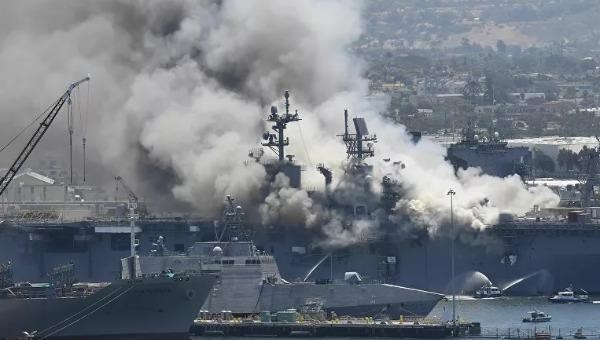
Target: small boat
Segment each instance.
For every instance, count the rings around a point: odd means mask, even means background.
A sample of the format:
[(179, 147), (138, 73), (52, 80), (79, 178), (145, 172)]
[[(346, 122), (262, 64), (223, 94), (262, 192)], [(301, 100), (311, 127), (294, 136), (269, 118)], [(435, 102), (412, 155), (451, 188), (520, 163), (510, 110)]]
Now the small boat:
[(576, 339), (584, 339), (588, 338), (583, 334), (583, 332), (582, 328), (580, 328), (574, 333), (573, 337)]
[(589, 295), (585, 290), (581, 289), (575, 291), (571, 286), (553, 296), (548, 299), (550, 302), (557, 303), (570, 303), (589, 302)]
[(537, 331), (539, 332), (535, 332), (534, 340), (549, 340), (551, 339), (551, 335), (549, 332), (545, 331)]
[(475, 292), (474, 297), (477, 298), (483, 298), (498, 297), (502, 296), (502, 290), (497, 287), (489, 285), (484, 285), (479, 289)]
[(531, 311), (527, 313), (530, 315), (524, 318), (523, 317), (523, 322), (548, 322), (550, 321), (552, 317), (543, 312), (536, 310), (535, 311)]

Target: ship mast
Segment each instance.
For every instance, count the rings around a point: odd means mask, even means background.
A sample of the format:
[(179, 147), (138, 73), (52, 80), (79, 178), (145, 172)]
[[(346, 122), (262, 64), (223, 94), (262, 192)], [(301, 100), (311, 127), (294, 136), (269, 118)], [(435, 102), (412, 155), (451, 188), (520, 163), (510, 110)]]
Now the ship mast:
[[(292, 115), (289, 111), (290, 104), (289, 101), (289, 91), (286, 90), (284, 94), (285, 100), (285, 114), (278, 114), (277, 106), (272, 106), (270, 115), (267, 117), (267, 121), (275, 123), (272, 128), (277, 134), (266, 132), (262, 135), (265, 142), (261, 143), (264, 146), (268, 147), (276, 153), (280, 162), (283, 162), (286, 156), (285, 153), (285, 147), (289, 145), (289, 138), (285, 136), (284, 132), (288, 123), (293, 122), (300, 121), (301, 119), (298, 114), (297, 110)], [(294, 155), (287, 155), (288, 159), (292, 159)]]
[(344, 112), (344, 121), (345, 127), (344, 134), (340, 135), (346, 146), (346, 150), (347, 158), (356, 160), (361, 163), (365, 158), (374, 157), (374, 152), (373, 143), (377, 142), (377, 135), (370, 135), (364, 118), (353, 118), (353, 121), (355, 129), (355, 135), (348, 132), (348, 112), (347, 108)]
[(247, 240), (248, 238), (243, 226), (243, 218), (244, 214), (241, 206), (234, 206), (234, 199), (229, 195), (227, 195), (226, 198), (227, 203), (224, 210), (222, 215), (222, 219), (219, 224), (222, 224), (222, 229), (217, 241), (222, 242), (225, 235), (227, 233), (229, 237), (226, 241), (229, 242), (234, 241)]

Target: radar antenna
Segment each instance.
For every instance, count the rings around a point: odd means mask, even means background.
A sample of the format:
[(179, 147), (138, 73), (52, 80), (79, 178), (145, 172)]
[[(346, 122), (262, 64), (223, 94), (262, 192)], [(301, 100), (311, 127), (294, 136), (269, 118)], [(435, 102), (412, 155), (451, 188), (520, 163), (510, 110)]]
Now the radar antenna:
[(344, 119), (345, 127), (344, 134), (340, 135), (346, 146), (347, 159), (353, 158), (360, 162), (367, 158), (374, 156), (374, 150), (373, 143), (377, 143), (377, 136), (374, 134), (370, 135), (364, 118), (353, 118), (353, 121), (355, 129), (355, 135), (348, 132), (348, 112), (347, 108), (344, 112)]
[[(284, 148), (289, 145), (289, 138), (284, 136), (284, 131), (287, 127), (287, 123), (299, 121), (301, 120), (297, 111), (297, 109), (294, 114), (290, 114), (289, 109), (290, 105), (289, 100), (289, 91), (286, 90), (284, 94), (285, 100), (285, 114), (278, 114), (277, 107), (272, 105), (271, 111), (266, 120), (274, 123), (272, 129), (278, 134), (269, 133), (268, 131), (263, 134), (263, 138), (266, 142), (260, 143), (264, 146), (268, 147), (276, 153), (280, 162), (283, 162), (286, 157)], [(291, 160), (294, 155), (286, 155)]]

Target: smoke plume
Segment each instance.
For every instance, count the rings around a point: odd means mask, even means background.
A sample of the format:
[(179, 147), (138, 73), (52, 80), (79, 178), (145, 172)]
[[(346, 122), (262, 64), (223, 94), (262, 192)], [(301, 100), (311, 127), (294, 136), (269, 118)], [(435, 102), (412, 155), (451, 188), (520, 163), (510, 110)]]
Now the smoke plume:
[[(291, 223), (320, 230), (330, 245), (348, 245), (378, 233), (379, 219), (348, 221), (306, 191), (291, 188), (284, 175), (268, 186), (269, 192), (264, 200), (261, 195), (266, 176), (264, 167), (248, 158), (248, 150), (258, 145), (262, 133), (271, 127), (263, 123), (267, 108), (272, 104), (281, 106), (280, 98), (284, 89), (291, 90), (293, 109), (297, 108), (303, 120), (289, 126), (290, 150), (306, 167), (304, 183), (322, 189), (322, 178), (314, 168), (321, 161), (333, 169), (335, 177), (333, 188), (351, 187), (344, 174), (344, 146), (334, 135), (343, 131), (342, 114), (344, 107), (353, 115), (366, 117), (370, 129), (378, 134), (377, 157), (369, 161), (374, 167), (373, 179), (364, 179), (375, 194), (363, 198), (374, 204), (380, 199), (380, 178), (386, 174), (401, 185), (403, 195), (393, 210), (398, 226), (413, 225), (435, 232), (448, 221), (448, 188), (455, 189), (456, 221), (474, 228), (493, 222), (499, 212), (523, 213), (534, 204), (545, 206), (555, 204), (558, 199), (547, 189), (526, 189), (518, 177), (501, 179), (483, 175), (473, 168), (455, 176), (452, 167), (444, 161), (445, 149), (426, 140), (413, 146), (403, 128), (384, 121), (379, 114), (385, 105), (366, 102), (367, 82), (361, 75), (363, 63), (350, 53), (350, 45), (362, 34), (361, 2), (335, 0), (269, 1), (222, 0), (218, 1), (157, 0), (143, 1), (56, 1), (22, 1), (5, 3), (0, 14), (0, 71), (2, 78), (0, 97), (3, 122), (0, 132), (5, 136), (28, 123), (36, 112), (55, 99), (68, 84), (89, 72), (92, 76), (90, 111), (87, 134), (91, 157), (102, 167), (98, 174), (120, 174), (151, 202), (177, 201), (187, 203), (197, 212), (210, 216), (218, 216), (225, 193), (234, 195), (238, 201), (256, 205), (264, 223)], [(55, 126), (41, 149), (63, 150), (65, 143), (65, 131)], [(395, 169), (385, 158), (404, 163), (405, 169)], [(339, 190), (338, 195), (354, 196), (357, 190)], [(75, 134), (79, 139), (84, 134), (78, 129)]]

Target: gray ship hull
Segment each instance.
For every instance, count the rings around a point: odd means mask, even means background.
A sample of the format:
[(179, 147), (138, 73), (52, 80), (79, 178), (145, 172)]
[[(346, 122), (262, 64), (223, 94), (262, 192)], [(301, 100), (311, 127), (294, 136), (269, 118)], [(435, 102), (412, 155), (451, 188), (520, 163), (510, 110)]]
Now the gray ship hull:
[(297, 307), (303, 304), (307, 297), (321, 299), (324, 303), (324, 309), (330, 312), (334, 312), (338, 315), (344, 315), (356, 317), (384, 315), (396, 319), (402, 316), (426, 316), (444, 296), (430, 292), (393, 285), (383, 284), (295, 284), (264, 285), (259, 302), (260, 310), (278, 311)]
[[(495, 285), (501, 287), (521, 278), (529, 277), (508, 289), (507, 294), (546, 294), (563, 289), (571, 284), (595, 294), (600, 293), (600, 274), (593, 269), (600, 267), (600, 223), (550, 226), (532, 222), (528, 224), (510, 224), (496, 230), (482, 231), (474, 241), (458, 239), (456, 243), (456, 275), (462, 276), (480, 272), (487, 276)], [(128, 231), (128, 227), (106, 224), (92, 224), (29, 226), (21, 228), (3, 228), (0, 223), (0, 263), (13, 261), (15, 281), (45, 279), (47, 269), (71, 261), (75, 264), (76, 276), (79, 280), (98, 281), (109, 281), (120, 276), (120, 259), (128, 256), (129, 235), (111, 230), (119, 228)], [(383, 241), (355, 245), (335, 252), (333, 273), (336, 278), (348, 271), (357, 271), (370, 279), (433, 291), (450, 292), (450, 242), (446, 237), (433, 238), (426, 236), (416, 237), (390, 237)], [(312, 231), (300, 231), (282, 227), (255, 233), (253, 238), (258, 248), (266, 250), (274, 256), (282, 276), (294, 280), (301, 279), (324, 256), (323, 252), (311, 252), (311, 246), (317, 239)], [(185, 249), (197, 241), (214, 238), (214, 225), (200, 221), (164, 222), (139, 222), (142, 230), (137, 236), (143, 241), (138, 249), (139, 253), (148, 253), (150, 243), (162, 234), (168, 249)], [(330, 278), (328, 260), (313, 272), (312, 279)], [(303, 254), (294, 252), (293, 247), (302, 247), (307, 250)], [(473, 292), (480, 287), (465, 287), (464, 293)], [(112, 232), (93, 232), (101, 227)], [(387, 257), (394, 257), (395, 263), (387, 263)], [(88, 238), (77, 238), (86, 233)], [(507, 259), (512, 254), (514, 260)]]
[[(483, 276), (487, 277), (493, 284), (502, 288), (509, 287), (505, 294), (524, 295), (550, 294), (571, 285), (582, 288), (591, 293), (600, 293), (600, 274), (592, 268), (600, 267), (600, 225), (587, 225), (545, 226), (533, 223), (524, 225), (509, 225), (499, 229), (492, 229), (457, 240), (455, 250), (457, 286), (458, 293), (471, 294), (485, 283)], [(450, 293), (451, 282), (450, 239), (443, 237), (434, 238), (423, 236), (419, 238), (391, 237), (387, 240), (353, 246), (334, 254), (334, 275), (340, 275), (349, 270), (358, 270), (365, 276), (404, 286), (417, 287), (421, 289)], [(282, 277), (295, 277), (307, 272), (324, 254), (310, 254), (311, 235), (304, 234), (278, 235), (276, 243), (269, 237), (262, 237), (255, 243), (269, 250), (276, 257)], [(326, 265), (315, 269), (312, 278), (329, 278), (330, 267)], [(306, 254), (299, 254), (292, 251), (293, 247), (306, 247)], [(392, 256), (393, 262), (386, 261)]]
[(0, 339), (10, 339), (23, 338), (23, 332), (36, 332), (36, 338), (82, 339), (103, 338), (150, 338), (185, 338), (199, 308), (204, 301), (216, 279), (214, 273), (176, 278), (163, 277), (132, 280), (117, 280), (94, 294), (84, 297), (26, 298), (10, 298), (0, 299)]
[[(238, 256), (224, 257), (183, 255), (165, 256), (141, 256), (139, 260), (141, 272), (148, 274), (157, 273), (167, 270), (182, 271), (219, 270), (220, 278), (201, 309), (213, 313), (219, 313), (224, 310), (228, 310), (237, 315), (255, 314), (265, 310), (272, 311), (280, 311), (290, 309), (299, 309), (310, 300), (319, 300), (323, 308), (329, 312), (333, 311), (337, 314), (360, 317), (384, 314), (394, 318), (401, 316), (426, 316), (443, 296), (439, 294), (421, 290), (387, 284), (357, 282), (351, 283), (346, 282), (317, 284), (310, 282), (298, 282), (288, 283), (281, 279), (276, 261), (271, 255), (240, 255), (251, 247), (250, 243), (217, 243)], [(203, 248), (199, 253), (205, 253), (203, 250), (211, 250), (216, 244), (200, 242), (193, 246)]]

